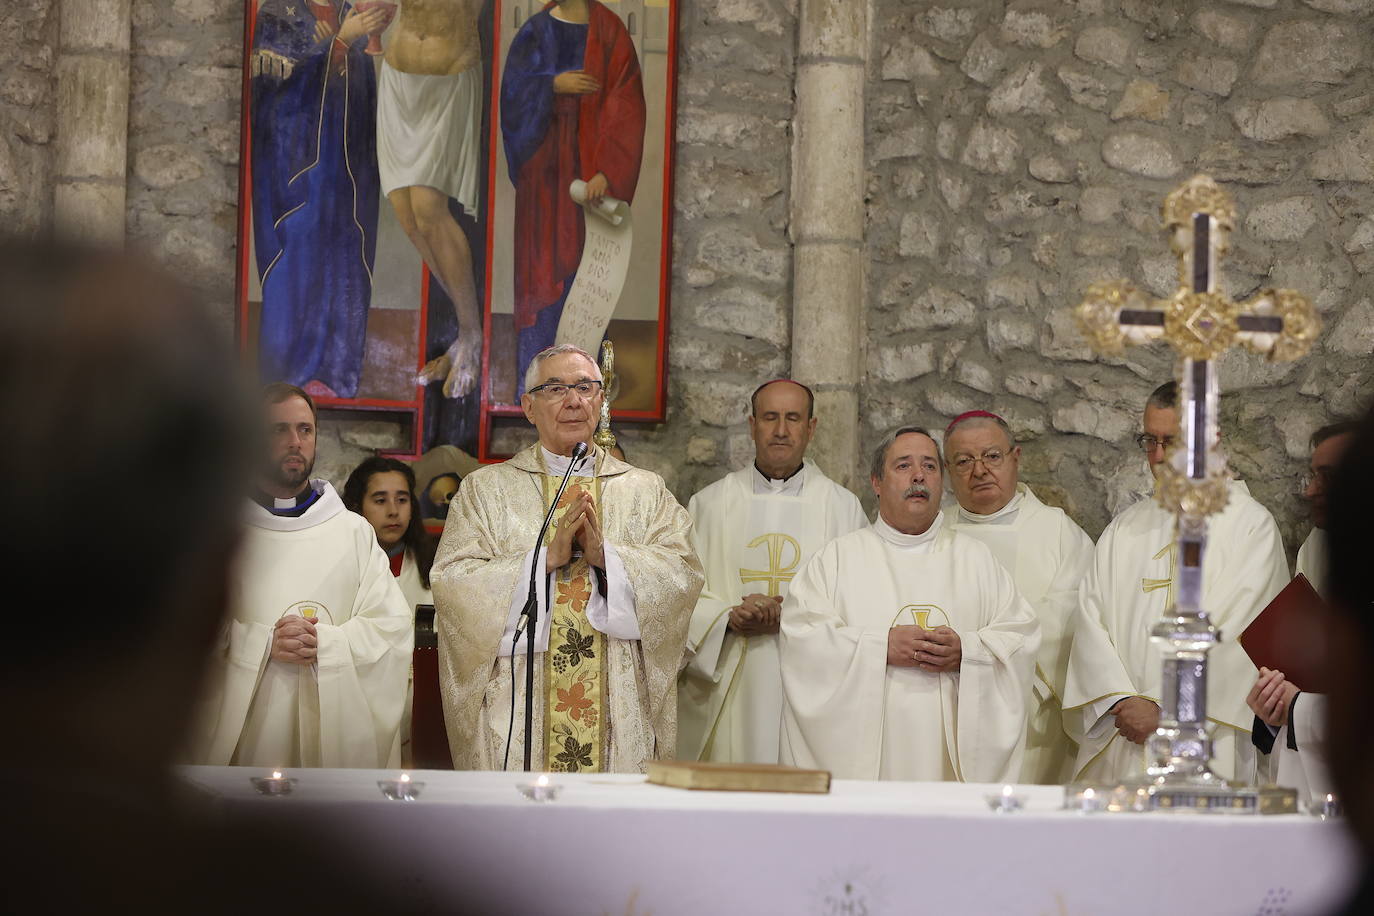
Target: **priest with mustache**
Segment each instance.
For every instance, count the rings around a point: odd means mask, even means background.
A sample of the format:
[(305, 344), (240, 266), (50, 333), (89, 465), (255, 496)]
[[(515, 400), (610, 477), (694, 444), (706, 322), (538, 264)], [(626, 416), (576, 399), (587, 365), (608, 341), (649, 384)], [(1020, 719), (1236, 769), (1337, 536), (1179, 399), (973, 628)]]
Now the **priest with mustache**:
[[(649, 760), (673, 757), (676, 739), (676, 684), (690, 617), (703, 581), (701, 566), (689, 540), (690, 518), (656, 474), (623, 463), (592, 444), (584, 458), (573, 457), (579, 443), (590, 443), (604, 395), (600, 370), (588, 353), (565, 343), (537, 353), (526, 373), (522, 406), (540, 440), (504, 463), (484, 466), (468, 476), (452, 502), (431, 576), (440, 646), (440, 679), (451, 751), (456, 769), (519, 769), (529, 740), (534, 770), (558, 772), (645, 772)], [(524, 716), (510, 713), (525, 708), (526, 632), (519, 622), (533, 569), (540, 606), (534, 636), (534, 705), (532, 735), (524, 734)], [(571, 463), (571, 483), (555, 508), (553, 525), (536, 547), (541, 524)]]
[(835, 539), (818, 551), (792, 582), (781, 616), (781, 665), (785, 700), (781, 762), (830, 770), (838, 778), (930, 781), (1015, 782), (1024, 752), (1029, 696), (1040, 632), (1034, 614), (992, 552), (980, 542), (953, 529), (940, 510), (943, 463), (937, 443), (925, 429), (906, 425), (887, 436), (874, 452), (870, 478), (880, 509), (873, 525)]

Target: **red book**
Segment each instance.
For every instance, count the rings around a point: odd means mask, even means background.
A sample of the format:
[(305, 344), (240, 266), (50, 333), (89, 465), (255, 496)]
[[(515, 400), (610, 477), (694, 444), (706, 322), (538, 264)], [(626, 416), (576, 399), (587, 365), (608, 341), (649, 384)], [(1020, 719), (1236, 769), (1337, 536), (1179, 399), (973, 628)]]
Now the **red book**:
[(1287, 680), (1306, 692), (1327, 693), (1326, 636), (1326, 610), (1324, 601), (1312, 587), (1304, 575), (1299, 573), (1250, 624), (1238, 639), (1255, 666), (1281, 670)]

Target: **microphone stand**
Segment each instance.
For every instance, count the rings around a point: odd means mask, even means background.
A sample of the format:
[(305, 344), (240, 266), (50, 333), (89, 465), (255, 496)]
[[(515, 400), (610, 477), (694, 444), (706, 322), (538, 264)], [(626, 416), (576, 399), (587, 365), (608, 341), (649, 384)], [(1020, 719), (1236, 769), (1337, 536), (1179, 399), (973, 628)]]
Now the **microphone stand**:
[[(526, 634), (525, 699), (524, 722), (524, 770), (530, 773), (532, 758), (533, 699), (534, 679), (534, 648), (539, 610), (537, 578), (541, 571), (539, 567), (540, 550), (558, 504), (567, 486), (574, 467), (581, 462), (588, 450), (585, 442), (579, 442), (574, 447), (571, 459), (544, 519), (535, 545), (526, 600), (515, 630), (516, 642), (523, 630)], [(511, 737), (509, 731), (506, 746), (506, 761), (508, 762)], [(512, 720), (514, 713), (514, 684), (512, 684)], [(514, 646), (513, 642), (512, 667), (514, 663)]]

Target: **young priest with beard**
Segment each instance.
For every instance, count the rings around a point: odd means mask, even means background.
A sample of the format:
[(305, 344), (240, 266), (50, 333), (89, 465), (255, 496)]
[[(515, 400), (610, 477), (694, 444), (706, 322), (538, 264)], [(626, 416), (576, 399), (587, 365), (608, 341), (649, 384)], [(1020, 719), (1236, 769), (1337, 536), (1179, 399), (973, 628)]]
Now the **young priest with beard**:
[(194, 763), (264, 766), (381, 767), (399, 764), (399, 735), (413, 642), (413, 618), (369, 522), (347, 510), (329, 482), (310, 478), (316, 454), (316, 414), (310, 395), (293, 386), (275, 382), (265, 388), (261, 399), (268, 441), (248, 516), (233, 608), (212, 661), (201, 733), (193, 755)]

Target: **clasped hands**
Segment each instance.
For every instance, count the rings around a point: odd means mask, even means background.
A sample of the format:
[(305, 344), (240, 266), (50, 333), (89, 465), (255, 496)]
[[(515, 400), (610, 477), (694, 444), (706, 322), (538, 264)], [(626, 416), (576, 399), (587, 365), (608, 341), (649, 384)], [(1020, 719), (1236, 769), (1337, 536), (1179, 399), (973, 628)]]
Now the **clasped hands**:
[(730, 609), (727, 629), (744, 636), (775, 634), (779, 632), (782, 596), (772, 596), (756, 593), (743, 597), (740, 604)]
[(272, 660), (296, 664), (303, 666), (313, 664), (317, 659), (318, 638), (315, 626), (319, 618), (291, 615), (279, 618), (274, 625), (270, 655)]
[(574, 499), (572, 504), (558, 521), (554, 536), (546, 552), (546, 574), (570, 563), (575, 545), (581, 549), (582, 555), (591, 566), (604, 570), (605, 566), (603, 535), (596, 514), (594, 501), (590, 493), (583, 492)]
[(947, 626), (929, 629), (913, 625), (893, 626), (888, 633), (887, 665), (895, 667), (915, 667), (931, 673), (953, 673), (959, 671), (962, 659), (962, 648), (961, 641), (956, 631)]

